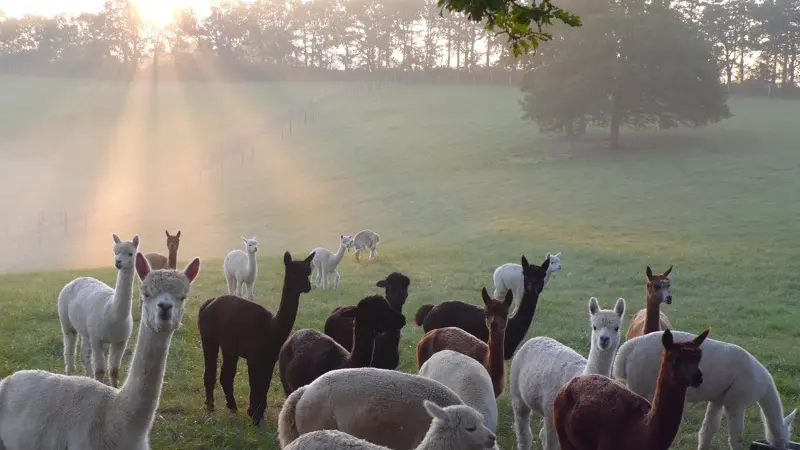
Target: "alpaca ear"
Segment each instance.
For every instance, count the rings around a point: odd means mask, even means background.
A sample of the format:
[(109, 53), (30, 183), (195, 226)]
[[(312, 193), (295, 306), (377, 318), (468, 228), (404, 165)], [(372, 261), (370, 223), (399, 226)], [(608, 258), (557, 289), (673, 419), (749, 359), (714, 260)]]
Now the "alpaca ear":
[(165, 230), (165, 233), (167, 238), (171, 237), (171, 236), (168, 231), (169, 230)]
[(483, 301), (486, 306), (490, 305), (492, 301), (492, 299), (489, 295), (487, 290), (484, 286), (481, 291)]
[(547, 251), (546, 256), (545, 258), (549, 260), (551, 256), (551, 254), (552, 253), (548, 252)]
[(441, 421), (445, 425), (449, 425), (451, 419), (447, 411), (434, 402), (424, 399), (423, 404), (429, 415), (435, 420)]
[(174, 237), (179, 238), (180, 238), (181, 234), (181, 233), (180, 229)]
[(673, 268), (673, 265), (669, 265), (671, 266), (663, 273), (663, 276), (669, 276)]
[(241, 236), (240, 237), (243, 243), (247, 244), (247, 239), (245, 237)]
[(121, 240), (118, 235), (114, 234), (112, 234), (113, 239), (116, 244), (118, 244), (122, 241)]
[(646, 269), (646, 275), (648, 279), (648, 280), (652, 280), (653, 275), (651, 267), (648, 265)]
[(386, 287), (386, 280), (381, 280), (376, 283), (376, 285), (377, 287), (384, 288)]
[(600, 310), (599, 306), (598, 301), (595, 297), (591, 297), (589, 300), (588, 304), (589, 308), (589, 311), (591, 315), (595, 315)]
[(513, 291), (509, 289), (506, 294), (505, 298), (504, 303), (506, 307), (510, 307), (513, 301)]
[(618, 316), (621, 318), (623, 317), (625, 309), (625, 300), (622, 298), (618, 298), (614, 309)]
[[(309, 254), (307, 258), (303, 261), (310, 264), (314, 257), (316, 252), (313, 252)], [(288, 255), (288, 252), (287, 253)]]
[(674, 345), (673, 336), (670, 330), (666, 329), (663, 333), (662, 338), (662, 343), (663, 347), (667, 350), (671, 350), (672, 349)]
[(289, 252), (287, 250), (284, 255), (284, 262), (285, 266), (287, 266), (292, 262), (292, 258)]
[(137, 273), (142, 282), (151, 270), (149, 263), (141, 252), (137, 252), (136, 257), (136, 263), (135, 265)]
[(523, 255), (521, 258), (521, 265), (523, 269), (523, 270), (529, 267), (529, 263), (526, 257)]
[(132, 240), (132, 242), (134, 245), (134, 246), (138, 248), (139, 243), (139, 239), (138, 235), (135, 235)]
[(554, 255), (552, 256), (559, 257), (560, 257), (561, 252), (559, 252)]
[(546, 271), (549, 267), (550, 265), (550, 261), (549, 256), (543, 263), (541, 267), (542, 267), (542, 269)]
[(708, 336), (711, 330), (707, 329), (696, 337), (695, 337), (693, 341), (695, 345), (700, 346), (702, 343)]
[(196, 278), (199, 273), (200, 269), (200, 257), (195, 257), (187, 266), (184, 270), (184, 274), (188, 277), (190, 283)]

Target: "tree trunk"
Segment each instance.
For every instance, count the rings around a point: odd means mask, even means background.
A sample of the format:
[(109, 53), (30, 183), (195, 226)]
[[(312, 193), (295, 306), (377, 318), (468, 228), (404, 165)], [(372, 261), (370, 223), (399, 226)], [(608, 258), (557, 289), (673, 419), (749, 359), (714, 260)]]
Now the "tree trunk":
[(619, 97), (619, 93), (614, 93), (612, 101), (612, 114), (610, 124), (610, 139), (609, 146), (613, 149), (618, 149), (620, 146), (620, 129), (622, 122), (622, 114), (621, 101)]

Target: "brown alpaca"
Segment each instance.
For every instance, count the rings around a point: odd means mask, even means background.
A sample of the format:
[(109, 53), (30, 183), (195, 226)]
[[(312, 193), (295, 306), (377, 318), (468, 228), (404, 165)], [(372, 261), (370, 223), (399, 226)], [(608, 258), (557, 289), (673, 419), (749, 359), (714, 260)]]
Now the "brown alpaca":
[(702, 354), (700, 346), (709, 334), (710, 328), (688, 342), (673, 342), (673, 334), (668, 329), (663, 332), (662, 343), (664, 349), (652, 407), (645, 398), (634, 393), (618, 382), (602, 375), (595, 374), (576, 376), (560, 389), (554, 400), (553, 422), (561, 450), (668, 450), (676, 435), (681, 422), (688, 387), (698, 388), (702, 383), (703, 375), (699, 367)]
[(671, 266), (662, 274), (653, 274), (650, 266), (647, 266), (646, 273), (647, 277), (646, 288), (646, 309), (639, 310), (632, 320), (626, 336), (626, 340), (653, 332), (665, 330), (673, 328), (665, 313), (660, 311), (660, 303), (672, 304), (672, 298), (670, 288), (671, 280), (669, 276), (673, 267)]
[(342, 313), (346, 317), (352, 318), (354, 323), (352, 348), (350, 353), (330, 337), (313, 329), (305, 329), (295, 332), (282, 346), (279, 357), (279, 375), (287, 397), (299, 387), (309, 384), (325, 373), (336, 369), (366, 367), (371, 366), (377, 334), (392, 330), (399, 331), (407, 322), (401, 313), (394, 310), (383, 296), (373, 295), (362, 299), (357, 306)]
[(181, 231), (180, 230), (173, 237), (166, 229), (165, 232), (167, 239), (168, 257), (156, 252), (151, 252), (144, 255), (152, 270), (163, 269), (175, 269), (177, 262), (177, 252), (179, 247)]
[(441, 350), (447, 349), (455, 351), (471, 357), (485, 366), (489, 374), (493, 384), (495, 396), (499, 397), (504, 388), (505, 374), (504, 343), (509, 311), (513, 298), (513, 293), (510, 289), (504, 300), (491, 299), (485, 287), (481, 290), (485, 308), (485, 318), (486, 326), (489, 331), (488, 343), (485, 343), (471, 334), (457, 327), (447, 327), (434, 329), (425, 334), (419, 342), (417, 348), (417, 363), (419, 369), (435, 353)]
[(198, 326), (205, 361), (204, 380), (207, 408), (214, 410), (214, 391), (218, 354), (221, 348), (223, 358), (219, 381), (226, 398), (226, 406), (233, 412), (237, 411), (233, 385), (238, 359), (244, 357), (247, 361), (250, 391), (248, 414), (257, 426), (263, 418), (267, 403), (267, 394), (281, 347), (290, 334), (296, 318), (300, 294), (311, 292), (310, 280), (313, 252), (304, 260), (294, 262), (288, 250), (284, 255), (285, 275), (280, 305), (275, 316), (257, 303), (232, 295), (225, 295), (208, 300), (200, 307), (198, 315)]

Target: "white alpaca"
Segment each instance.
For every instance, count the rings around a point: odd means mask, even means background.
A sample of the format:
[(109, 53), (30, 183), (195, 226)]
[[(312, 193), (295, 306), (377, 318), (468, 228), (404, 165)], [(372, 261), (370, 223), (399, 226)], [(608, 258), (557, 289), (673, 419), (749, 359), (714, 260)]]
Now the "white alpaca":
[(461, 353), (446, 349), (435, 353), (423, 364), (419, 371), (419, 375), (438, 381), (455, 392), (465, 404), (480, 412), (488, 429), (495, 433), (498, 420), (498, 412), (497, 403), (491, 378), (486, 368), (474, 359)]
[[(484, 420), (480, 413), (471, 407), (464, 405), (454, 405), (442, 408), (435, 403), (427, 400), (423, 400), (423, 406), (432, 419), (430, 427), (424, 439), (414, 450), (480, 450), (491, 448), (496, 439), (496, 435), (483, 424)], [(387, 447), (378, 445), (337, 430), (322, 430), (304, 434), (283, 449), (285, 450), (337, 450), (341, 449), (362, 450), (391, 450)]]
[(422, 376), (389, 370), (369, 367), (365, 368), (337, 369), (326, 373), (309, 384), (297, 389), (285, 400), (278, 419), (278, 436), (282, 449), (303, 434), (324, 429), (336, 429), (365, 440), (394, 449), (412, 449), (422, 442), (430, 426), (430, 417), (423, 406), (423, 400), (431, 400), (444, 407), (463, 403), (457, 394), (437, 381)]
[(223, 266), (228, 288), (228, 294), (245, 297), (245, 289), (246, 287), (246, 299), (253, 301), (253, 297), (254, 283), (257, 277), (257, 263), (256, 254), (258, 250), (258, 243), (254, 235), (251, 239), (241, 238), (242, 242), (245, 244), (246, 252), (239, 249), (232, 250), (226, 255)]
[(615, 352), (620, 341), (620, 333), (625, 307), (624, 299), (618, 299), (613, 310), (601, 310), (596, 298), (592, 297), (589, 301), (590, 324), (592, 329), (588, 361), (572, 349), (549, 337), (536, 337), (529, 340), (514, 355), (510, 370), (510, 382), (509, 393), (513, 408), (518, 450), (527, 450), (531, 448), (532, 438), (530, 426), (531, 413), (535, 412), (544, 418), (539, 435), (543, 450), (554, 450), (559, 448), (558, 441), (552, 421), (554, 399), (562, 386), (576, 376), (587, 374), (599, 374), (610, 377)]
[[(753, 355), (737, 345), (708, 338), (701, 345), (702, 355), (700, 366), (703, 376), (703, 382), (698, 388), (688, 388), (686, 400), (691, 403), (708, 402), (706, 413), (699, 435), (698, 450), (709, 450), (714, 435), (720, 430), (723, 408), (727, 418), (730, 448), (734, 450), (746, 449), (742, 442), (745, 406), (759, 402), (766, 439), (771, 446), (782, 449), (789, 440), (797, 408), (784, 418), (782, 403), (771, 374)], [(632, 391), (649, 399), (654, 395), (659, 365), (662, 355), (661, 344), (662, 330), (631, 339), (620, 346), (614, 365), (613, 376), (619, 380), (625, 380)], [(676, 341), (693, 339), (694, 334), (671, 330)]]
[(360, 262), (360, 253), (366, 249), (370, 250), (369, 260), (373, 260), (377, 258), (377, 246), (380, 241), (380, 236), (376, 233), (368, 229), (366, 229), (357, 233), (353, 236), (347, 236), (352, 239), (352, 243), (348, 247), (348, 251), (355, 250), (355, 256), (356, 262)]
[(328, 276), (332, 274), (334, 278), (334, 283), (333, 290), (337, 289), (340, 283), (340, 275), (337, 269), (338, 265), (343, 258), (346, 250), (352, 243), (352, 239), (350, 236), (340, 235), (340, 246), (335, 254), (328, 249), (319, 247), (311, 250), (311, 253), (316, 253), (312, 262), (312, 276), (315, 280), (315, 284), (318, 288), (327, 289), (329, 285), (328, 280)]
[(89, 378), (56, 374), (39, 370), (24, 370), (16, 372), (0, 382), (0, 450), (48, 450), (71, 449), (94, 450), (149, 450), (149, 435), (159, 402), (169, 347), (173, 333), (180, 325), (191, 283), (199, 273), (200, 261), (197, 257), (181, 272), (169, 269), (151, 271), (143, 255), (137, 252), (136, 269), (141, 280), (142, 312), (137, 343), (128, 376), (120, 390)]
[[(514, 263), (506, 263), (496, 268), (493, 274), (493, 278), (495, 287), (494, 292), (494, 298), (499, 299), (503, 299), (509, 289), (514, 293), (514, 300), (520, 301), (524, 292), (524, 286), (522, 272), (522, 265)], [(544, 281), (544, 286), (546, 286), (554, 272), (562, 270), (560, 259), (560, 253), (552, 254), (548, 252), (546, 256), (550, 261)]]
[(132, 298), (135, 258), (139, 242), (138, 234), (130, 241), (121, 241), (117, 235), (113, 234), (114, 243), (115, 265), (118, 271), (114, 289), (93, 277), (82, 277), (74, 279), (64, 286), (58, 296), (58, 312), (63, 336), (65, 371), (68, 376), (75, 373), (74, 362), (78, 338), (80, 336), (82, 359), (86, 376), (105, 382), (106, 366), (105, 343), (109, 345), (108, 364), (111, 386), (117, 387), (121, 361), (133, 328), (132, 307)]

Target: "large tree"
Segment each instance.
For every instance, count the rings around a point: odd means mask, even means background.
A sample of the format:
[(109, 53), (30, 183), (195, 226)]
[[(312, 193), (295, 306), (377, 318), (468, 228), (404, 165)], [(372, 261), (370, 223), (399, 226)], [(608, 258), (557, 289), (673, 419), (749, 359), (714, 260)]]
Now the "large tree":
[(545, 131), (559, 131), (571, 136), (580, 133), (587, 124), (610, 128), (610, 146), (618, 148), (620, 127), (626, 125), (638, 128), (654, 125), (665, 129), (681, 125), (697, 127), (729, 117), (726, 91), (720, 80), (716, 58), (697, 28), (684, 23), (675, 10), (637, 0), (613, 2), (609, 7), (585, 15), (588, 24), (582, 28), (565, 32), (536, 69), (527, 74), (523, 80), (525, 117), (533, 120)]

